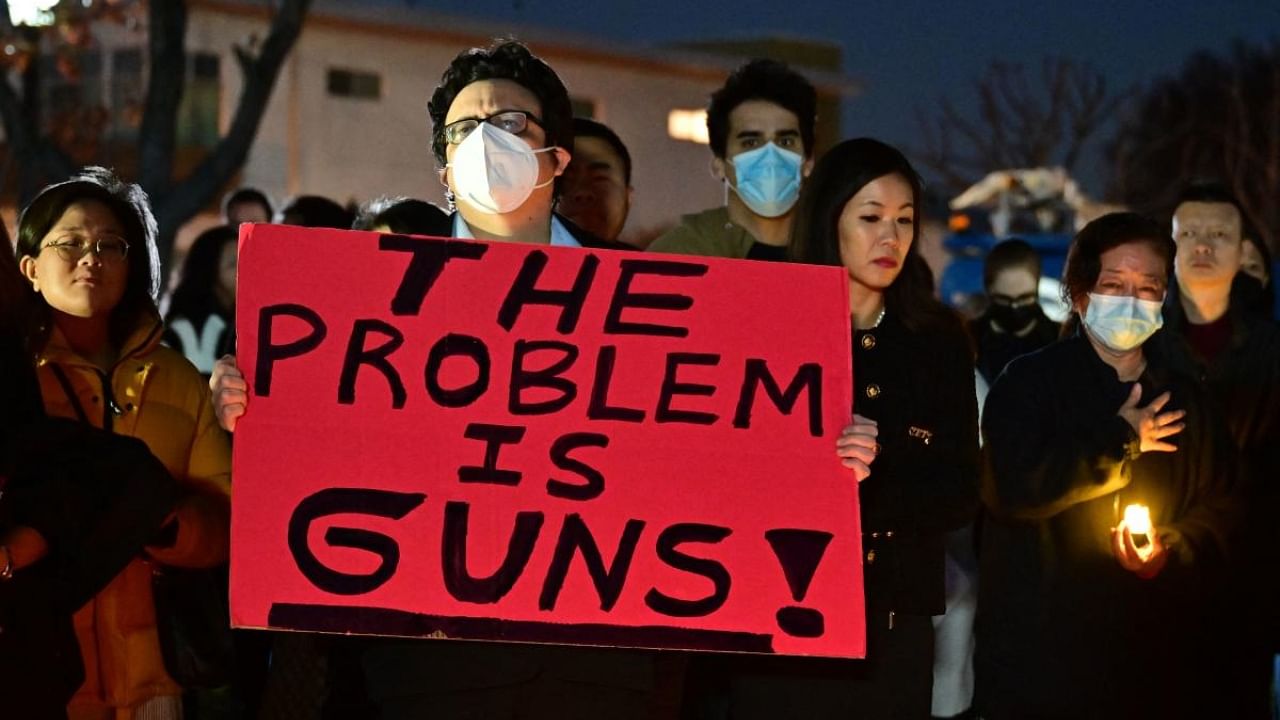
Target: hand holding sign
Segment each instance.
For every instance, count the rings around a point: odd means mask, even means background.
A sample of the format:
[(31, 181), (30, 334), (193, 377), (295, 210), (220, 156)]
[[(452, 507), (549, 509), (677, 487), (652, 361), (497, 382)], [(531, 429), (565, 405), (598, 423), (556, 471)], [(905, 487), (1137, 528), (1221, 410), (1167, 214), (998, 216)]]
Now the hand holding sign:
[(851, 425), (844, 428), (837, 443), (837, 453), (844, 466), (853, 470), (855, 481), (859, 483), (866, 479), (871, 473), (870, 466), (878, 453), (879, 445), (877, 441), (878, 425), (874, 420), (855, 414)]
[(234, 356), (226, 355), (216, 361), (209, 383), (213, 396), (214, 409), (220, 425), (229, 432), (234, 432), (237, 419), (246, 412), (248, 400), (248, 386), (237, 364)]

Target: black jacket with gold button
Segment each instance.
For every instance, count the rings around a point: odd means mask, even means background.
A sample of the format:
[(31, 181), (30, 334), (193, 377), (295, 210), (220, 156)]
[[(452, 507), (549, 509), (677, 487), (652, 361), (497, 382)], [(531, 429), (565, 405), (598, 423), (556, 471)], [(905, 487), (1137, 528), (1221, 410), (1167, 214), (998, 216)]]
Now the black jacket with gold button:
[(890, 612), (930, 616), (944, 612), (943, 534), (973, 521), (978, 509), (978, 431), (974, 368), (971, 351), (961, 322), (950, 317), (932, 322), (926, 329), (912, 331), (890, 312), (875, 329), (853, 332), (854, 380), (853, 411), (878, 422), (880, 451), (871, 467), (871, 475), (860, 486), (866, 602), (869, 615)]

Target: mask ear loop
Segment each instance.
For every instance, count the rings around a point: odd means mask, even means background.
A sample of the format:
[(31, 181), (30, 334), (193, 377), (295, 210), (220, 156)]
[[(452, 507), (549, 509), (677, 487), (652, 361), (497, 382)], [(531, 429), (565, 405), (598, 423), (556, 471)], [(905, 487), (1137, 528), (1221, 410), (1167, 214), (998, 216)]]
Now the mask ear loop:
[[(551, 177), (546, 182), (538, 183), (533, 186), (533, 189), (538, 189), (543, 188), (553, 183), (558, 176), (553, 172)], [(546, 152), (553, 152), (556, 150), (560, 149), (559, 146), (550, 146), (530, 151), (535, 155)]]

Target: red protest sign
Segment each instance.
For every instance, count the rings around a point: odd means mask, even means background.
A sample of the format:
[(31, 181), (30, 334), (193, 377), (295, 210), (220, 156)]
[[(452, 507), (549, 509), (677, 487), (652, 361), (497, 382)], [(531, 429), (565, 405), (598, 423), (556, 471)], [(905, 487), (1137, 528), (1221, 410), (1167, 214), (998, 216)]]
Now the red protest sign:
[(237, 425), (234, 453), (232, 615), (235, 626), (396, 635), (860, 657), (865, 649), (857, 491), (835, 456), (835, 438), (850, 416), (850, 345), (845, 273), (841, 269), (423, 238), (260, 225), (241, 229), (238, 300), (239, 361), (252, 390), (249, 411)]

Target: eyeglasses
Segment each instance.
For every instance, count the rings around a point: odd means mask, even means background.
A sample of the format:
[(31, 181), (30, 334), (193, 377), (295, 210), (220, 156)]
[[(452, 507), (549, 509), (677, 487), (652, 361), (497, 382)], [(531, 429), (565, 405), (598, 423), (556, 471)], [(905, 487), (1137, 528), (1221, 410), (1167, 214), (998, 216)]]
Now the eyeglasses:
[(525, 131), (530, 121), (542, 128), (542, 121), (531, 113), (519, 110), (505, 110), (485, 118), (469, 118), (456, 121), (445, 126), (443, 132), (447, 144), (456, 145), (460, 143), (483, 122), (490, 124), (513, 135), (517, 135)]
[(41, 247), (40, 250), (53, 249), (64, 262), (77, 262), (92, 250), (104, 262), (121, 262), (127, 257), (129, 246), (127, 242), (119, 236), (109, 235), (101, 236), (94, 240), (68, 235), (56, 239)]

